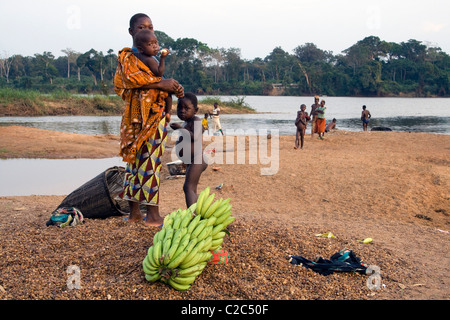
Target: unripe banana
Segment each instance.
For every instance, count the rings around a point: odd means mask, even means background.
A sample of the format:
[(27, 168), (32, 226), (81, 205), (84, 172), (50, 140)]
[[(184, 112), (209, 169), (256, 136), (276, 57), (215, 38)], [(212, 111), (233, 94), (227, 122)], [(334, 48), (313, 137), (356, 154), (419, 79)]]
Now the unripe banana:
[(171, 228), (167, 230), (163, 243), (162, 254), (165, 255), (169, 250), (171, 246), (174, 232), (174, 229), (171, 229)]
[(179, 291), (184, 291), (190, 288), (191, 285), (183, 285), (176, 282), (169, 278), (167, 281), (167, 283), (173, 287), (175, 289)]
[(206, 263), (206, 261), (207, 261), (214, 255), (209, 251), (203, 253), (201, 258), (197, 264)]
[(154, 261), (153, 258), (153, 252), (154, 246), (151, 246), (148, 250), (147, 256), (146, 256), (149, 263), (153, 268), (159, 267), (159, 264)]
[(221, 245), (216, 245), (218, 246), (212, 246), (210, 247), (210, 251), (214, 251), (217, 250), (221, 248)]
[(201, 220), (198, 224), (196, 228), (192, 231), (191, 235), (191, 239), (195, 238), (202, 232), (206, 225), (207, 221), (208, 220)]
[(197, 237), (199, 242), (200, 241), (201, 241), (207, 237), (210, 236), (211, 232), (212, 232), (213, 226), (208, 226), (204, 228)]
[(167, 241), (167, 240), (172, 238), (174, 234), (174, 229), (172, 227), (168, 227), (166, 230), (165, 234), (163, 239), (160, 239), (164, 242)]
[[(201, 211), (200, 214), (203, 218), (204, 217), (207, 210), (208, 210), (212, 203), (214, 199), (215, 195), (215, 193), (211, 193), (206, 199), (202, 205)], [(198, 211), (197, 212), (198, 214)]]
[(198, 242), (199, 242), (197, 238), (193, 238), (195, 239), (190, 239), (190, 241), (187, 247), (186, 248), (189, 252), (189, 253), (194, 249)]
[(215, 222), (216, 224), (220, 224), (224, 222), (229, 216), (230, 218), (231, 212), (232, 211), (227, 211), (217, 218)]
[(183, 262), (184, 263), (180, 264), (180, 268), (187, 268), (192, 266), (198, 263), (203, 256), (203, 255), (201, 252), (200, 254), (196, 254), (192, 259), (183, 261)]
[(197, 202), (193, 204), (187, 209), (191, 212), (189, 213), (193, 214), (194, 213), (197, 207)]
[(209, 251), (212, 244), (212, 240), (213, 240), (210, 234), (206, 239), (205, 243), (202, 249), (200, 250), (203, 251)]
[(216, 217), (211, 216), (211, 217), (207, 219), (206, 227), (209, 226), (214, 226), (217, 219)]
[(144, 273), (149, 274), (153, 274), (158, 271), (159, 268), (157, 267), (152, 266), (148, 260), (148, 256), (147, 256), (143, 259), (142, 266), (143, 264), (143, 269)]
[(172, 226), (173, 222), (173, 218), (168, 215), (164, 218), (163, 225), (162, 229), (163, 228), (164, 229)]
[(226, 198), (228, 199), (223, 200), (222, 205), (227, 205), (231, 200), (231, 198)]
[(176, 268), (183, 262), (185, 258), (189, 253), (189, 252), (186, 248), (184, 251), (180, 253), (180, 254), (170, 261), (170, 262), (167, 266), (167, 268), (171, 269)]
[(153, 243), (155, 243), (162, 239), (164, 239), (165, 234), (166, 230), (166, 228), (162, 228), (161, 230), (156, 233), (153, 239)]
[(196, 213), (199, 214), (203, 207), (203, 205), (208, 196), (209, 196), (210, 192), (210, 187), (208, 186), (203, 190), (201, 191), (197, 199), (197, 202)]
[(187, 231), (190, 235), (195, 228), (196, 228), (202, 217), (199, 215), (197, 215), (191, 220), (187, 228), (188, 228)]
[(187, 210), (186, 214), (183, 218), (181, 222), (179, 227), (182, 228), (187, 227), (189, 224), (192, 218), (192, 212), (189, 210)]
[[(227, 211), (230, 205), (227, 203), (224, 204), (223, 201), (221, 205), (218, 209), (217, 207), (216, 211), (211, 215), (215, 217), (220, 217), (223, 213)], [(231, 207), (230, 208), (231, 210)]]
[(180, 243), (182, 236), (182, 229), (178, 229), (175, 234), (173, 238), (172, 237), (172, 242), (170, 247), (168, 250), (164, 252), (165, 257), (164, 258), (164, 264), (167, 265), (174, 256), (175, 253)]
[(175, 273), (178, 276), (184, 276), (189, 275), (193, 273), (204, 269), (207, 264), (206, 262), (202, 262), (202, 263), (197, 264), (189, 268), (183, 269), (177, 269)]
[(180, 276), (172, 278), (171, 279), (177, 283), (181, 284), (182, 285), (189, 285), (193, 283), (195, 281), (196, 277), (197, 276), (186, 276), (182, 277)]
[(173, 255), (173, 258), (171, 258), (172, 261), (174, 257), (175, 258), (185, 250), (185, 249), (188, 245), (190, 241), (190, 235), (188, 234), (183, 235), (183, 236), (177, 249)]
[(203, 247), (206, 241), (207, 240), (203, 240), (199, 242), (198, 242), (194, 248), (192, 250), (185, 258), (183, 262), (182, 262), (180, 266), (181, 268), (185, 268), (187, 266), (182, 266), (184, 265), (188, 262), (194, 259)]
[(179, 229), (181, 222), (185, 216), (185, 215), (187, 212), (187, 210), (184, 210), (177, 213), (174, 219), (174, 222), (172, 226), (175, 229)]
[(223, 223), (224, 226), (226, 227), (230, 224), (235, 220), (235, 217), (231, 216), (227, 218)]
[(224, 240), (223, 238), (218, 238), (220, 239), (216, 239), (212, 240), (212, 242), (211, 246), (214, 247), (218, 246), (222, 244)]
[(206, 219), (210, 217), (220, 206), (220, 205), (223, 200), (222, 198), (213, 203), (207, 210), (203, 216)]
[(213, 236), (212, 237), (213, 240), (221, 238), (223, 238), (226, 234), (226, 233), (222, 231), (217, 233)]
[(158, 273), (156, 273), (152, 275), (147, 274), (145, 275), (145, 279), (150, 282), (155, 282), (160, 279), (161, 279), (161, 275), (158, 271)]
[(154, 243), (153, 254), (153, 259), (158, 266), (161, 264), (160, 258), (162, 254), (162, 241), (158, 241), (155, 245)]
[(211, 235), (213, 236), (225, 229), (225, 227), (223, 223), (215, 225), (212, 231)]

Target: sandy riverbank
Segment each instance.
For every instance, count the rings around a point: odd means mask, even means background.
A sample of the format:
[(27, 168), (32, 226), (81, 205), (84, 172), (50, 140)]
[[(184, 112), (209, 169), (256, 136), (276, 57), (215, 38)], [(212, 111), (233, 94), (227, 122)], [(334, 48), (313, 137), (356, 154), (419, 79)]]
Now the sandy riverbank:
[[(0, 232), (2, 236), (2, 249), (0, 253), (0, 299), (217, 299), (286, 299), (290, 300), (335, 299), (353, 300), (358, 299), (450, 299), (449, 274), (450, 154), (450, 136), (408, 132), (351, 132), (337, 131), (327, 135), (323, 142), (307, 135), (304, 150), (294, 150), (294, 136), (281, 136), (279, 140), (279, 168), (274, 175), (261, 175), (261, 168), (268, 168), (267, 164), (219, 164), (220, 170), (214, 171), (210, 165), (201, 177), (199, 189), (224, 183), (224, 188), (216, 193), (221, 197), (230, 197), (237, 219), (230, 227), (231, 236), (226, 238), (224, 246), (230, 253), (230, 263), (224, 266), (208, 266), (188, 292), (178, 292), (161, 283), (150, 284), (145, 281), (140, 265), (156, 230), (147, 228), (142, 224), (130, 224), (117, 217), (102, 220), (88, 219), (84, 225), (71, 228), (46, 227), (45, 222), (65, 196), (0, 197)], [(0, 127), (0, 148), (2, 157), (88, 158), (111, 157), (117, 154), (118, 138), (114, 136), (89, 136), (18, 127)], [(380, 266), (383, 287), (371, 291), (366, 284), (367, 276), (344, 273), (322, 276), (302, 267), (288, 264), (287, 255), (299, 255), (313, 260), (317, 255), (326, 258), (344, 248), (351, 249), (367, 264)], [(168, 170), (164, 167), (161, 188), (161, 211), (163, 215), (183, 206), (182, 179), (166, 180)], [(73, 264), (80, 266), (82, 289), (68, 291), (66, 267)], [(336, 239), (318, 238), (314, 234), (332, 231)], [(372, 244), (361, 244), (357, 239), (374, 238)], [(167, 152), (165, 162), (171, 161)]]

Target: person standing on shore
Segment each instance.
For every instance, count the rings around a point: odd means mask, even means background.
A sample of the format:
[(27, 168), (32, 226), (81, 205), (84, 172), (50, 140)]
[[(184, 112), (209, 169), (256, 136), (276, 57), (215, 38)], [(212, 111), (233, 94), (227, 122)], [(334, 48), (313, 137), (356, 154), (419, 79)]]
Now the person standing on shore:
[(211, 114), (212, 114), (213, 124), (214, 130), (215, 132), (220, 131), (220, 132), (223, 136), (223, 132), (221, 126), (219, 117), (220, 111), (217, 101), (216, 103), (215, 101), (213, 110)]
[(368, 124), (370, 120), (371, 116), (370, 111), (366, 109), (366, 107), (364, 104), (362, 107), (363, 110), (361, 114), (361, 118), (363, 125), (363, 131), (367, 131)]
[(313, 139), (315, 133), (317, 132), (316, 122), (318, 113), (317, 112), (317, 108), (320, 107), (319, 102), (319, 96), (315, 96), (314, 99), (314, 104), (311, 105), (311, 107), (310, 116), (312, 120), (311, 132), (311, 136)]
[(159, 213), (159, 177), (162, 164), (160, 160), (165, 150), (165, 142), (167, 138), (167, 122), (171, 119), (166, 117), (164, 104), (156, 106), (152, 99), (142, 99), (142, 95), (152, 95), (160, 90), (175, 94), (179, 98), (184, 97), (184, 89), (175, 79), (163, 79), (152, 74), (150, 70), (134, 53), (138, 52), (134, 37), (139, 31), (147, 29), (153, 32), (153, 25), (151, 19), (145, 14), (140, 13), (134, 15), (130, 20), (129, 32), (133, 39), (133, 48), (125, 48), (119, 51), (118, 64), (114, 80), (114, 90), (122, 99), (125, 103), (120, 130), (120, 155), (126, 163), (126, 170), (123, 189), (118, 197), (128, 201), (130, 209), (129, 221), (142, 221), (143, 217), (140, 211), (140, 204), (146, 205), (146, 215), (144, 219), (147, 226), (162, 226), (163, 220)]
[(319, 107), (316, 109), (317, 113), (317, 119), (316, 121), (317, 131), (319, 135), (319, 139), (323, 140), (324, 138), (325, 127), (326, 123), (325, 114), (326, 107), (325, 106), (325, 100), (322, 100)]
[(297, 112), (297, 117), (295, 123), (297, 129), (296, 132), (296, 137), (294, 149), (299, 149), (299, 145), (301, 149), (303, 149), (304, 139), (307, 123), (310, 119), (307, 112), (306, 111), (306, 106), (307, 105), (303, 104), (300, 107), (300, 111)]

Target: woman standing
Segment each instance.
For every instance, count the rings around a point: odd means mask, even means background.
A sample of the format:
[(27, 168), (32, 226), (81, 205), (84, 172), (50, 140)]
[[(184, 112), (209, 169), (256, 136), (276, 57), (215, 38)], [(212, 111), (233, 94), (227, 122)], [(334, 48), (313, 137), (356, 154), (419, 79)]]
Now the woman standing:
[[(170, 118), (164, 111), (164, 104), (159, 97), (161, 91), (172, 92), (178, 97), (182, 97), (184, 93), (183, 87), (176, 81), (172, 79), (164, 80), (153, 75), (148, 67), (134, 55), (135, 47), (133, 38), (133, 48), (125, 48), (119, 52), (118, 65), (114, 79), (115, 91), (126, 103), (122, 119), (120, 131), (120, 155), (127, 164), (124, 185), (119, 197), (128, 201), (130, 208), (129, 220), (136, 221), (142, 221), (142, 216), (139, 205), (144, 204), (146, 208), (145, 224), (151, 226), (160, 226), (164, 222), (159, 213), (159, 193), (161, 162), (161, 158), (164, 152), (167, 133), (167, 123)], [(130, 21), (129, 34), (134, 37), (136, 33), (144, 28), (153, 31), (153, 25), (151, 20), (147, 15), (139, 13), (133, 16)]]

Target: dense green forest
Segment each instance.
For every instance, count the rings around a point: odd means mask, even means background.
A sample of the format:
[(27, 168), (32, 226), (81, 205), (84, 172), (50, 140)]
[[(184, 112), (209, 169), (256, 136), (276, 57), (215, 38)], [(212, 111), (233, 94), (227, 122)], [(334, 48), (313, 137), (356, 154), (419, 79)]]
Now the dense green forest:
[[(320, 49), (314, 43), (306, 43), (295, 48), (291, 54), (276, 46), (268, 56), (251, 60), (242, 59), (239, 48), (209, 48), (206, 44), (191, 38), (183, 38), (175, 40), (163, 32), (156, 31), (160, 45), (170, 49), (171, 53), (167, 59), (165, 77), (177, 79), (187, 90), (199, 94), (220, 95), (311, 95), (316, 94), (332, 96), (392, 96), (403, 95), (424, 97), (431, 96), (450, 96), (450, 56), (437, 47), (431, 47), (413, 39), (400, 43), (386, 42), (375, 36), (366, 37), (339, 54)], [(63, 90), (76, 93), (95, 93), (112, 94), (117, 55), (112, 49), (105, 53), (91, 49), (84, 54), (68, 48), (61, 51), (63, 55), (56, 57), (52, 52), (45, 52), (29, 56), (0, 56), (0, 87), (36, 90), (47, 93)]]

